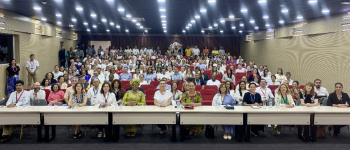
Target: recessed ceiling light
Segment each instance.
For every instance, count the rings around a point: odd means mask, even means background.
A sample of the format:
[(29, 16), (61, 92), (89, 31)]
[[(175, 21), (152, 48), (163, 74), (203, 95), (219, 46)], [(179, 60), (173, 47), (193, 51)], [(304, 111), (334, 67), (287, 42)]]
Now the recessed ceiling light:
[(181, 31), (184, 33), (187, 31), (183, 30)]
[(86, 22), (82, 23), (85, 25), (88, 25), (88, 23)]
[(143, 26), (140, 26), (141, 29), (143, 29)]
[(129, 32), (128, 28), (127, 30), (126, 28), (125, 32)]
[(195, 18), (198, 19), (201, 17), (198, 15), (196, 15)]
[(264, 0), (259, 0), (258, 3), (266, 3), (268, 1)]
[(147, 33), (148, 31), (149, 30), (145, 30), (143, 31)]
[(41, 7), (36, 6), (38, 7), (33, 7), (35, 11), (36, 10), (41, 10)]
[(210, 3), (216, 2), (216, 0), (208, 0), (209, 4)]
[(166, 29), (166, 27), (163, 27), (163, 29)]
[(233, 25), (232, 29), (236, 29), (235, 25), (234, 27)]
[(87, 32), (90, 32), (90, 29), (87, 29)]
[(297, 19), (303, 19), (303, 17), (301, 16), (297, 16)]
[(242, 9), (241, 12), (247, 12), (249, 10), (245, 9)]
[(234, 15), (230, 15), (229, 18), (234, 18)]
[(240, 24), (240, 26), (244, 26), (244, 24)]
[(125, 11), (123, 8), (119, 8), (118, 11), (122, 11), (121, 12)]
[(255, 21), (253, 20), (251, 20), (250, 23), (255, 23)]
[(223, 30), (219, 31), (222, 33), (223, 33)]
[(113, 0), (105, 0), (109, 2), (115, 1)]
[(73, 23), (74, 22), (78, 21), (76, 19), (72, 19)]
[(95, 25), (93, 25), (93, 28), (97, 28), (97, 26)]
[(166, 26), (166, 24), (161, 24), (164, 26)]
[(96, 17), (98, 15), (95, 14), (91, 14), (91, 17)]
[(136, 23), (137, 26), (140, 26), (140, 23)]
[(329, 10), (322, 10), (322, 13), (329, 13)]
[(195, 20), (191, 20), (192, 23), (195, 23)]
[(107, 22), (107, 20), (105, 19), (100, 20), (103, 22)]
[(290, 10), (286, 9), (282, 9), (282, 12), (288, 12)]
[(132, 22), (136, 22), (136, 19), (132, 19)]
[(56, 14), (57, 17), (61, 17), (63, 15), (59, 14)]
[(164, 30), (165, 33), (167, 33), (167, 30)]
[(166, 16), (164, 15), (162, 15), (161, 18), (166, 18)]
[(41, 18), (42, 21), (46, 21), (48, 19), (44, 18)]
[(344, 5), (349, 5), (350, 3), (350, 2), (346, 1), (340, 3)]
[(116, 26), (116, 28), (120, 28), (120, 26)]
[(112, 22), (111, 21), (110, 25), (114, 26), (114, 23)]
[(224, 20), (220, 20), (221, 23), (224, 23), (226, 21)]
[(219, 25), (215, 23), (214, 26), (217, 27)]
[(61, 22), (57, 22), (57, 24), (63, 24)]
[(270, 17), (266, 15), (262, 17), (265, 19), (268, 19)]
[(283, 24), (285, 22), (283, 21), (279, 21), (279, 23)]
[(317, 3), (319, 1), (315, 0), (309, 0), (309, 3)]
[(264, 25), (267, 27), (268, 27), (271, 25), (269, 24)]
[(200, 12), (206, 12), (208, 10), (204, 9), (201, 9)]
[(163, 20), (161, 21), (165, 23), (167, 21)]
[(192, 27), (192, 24), (187, 25), (191, 27)]
[(255, 27), (255, 29), (259, 29), (259, 27)]
[(158, 2), (165, 2), (165, 0), (158, 0)]
[(187, 29), (190, 29), (188, 28), (190, 27), (186, 26)]
[(129, 15), (126, 15), (127, 18), (131, 18), (133, 16)]
[(242, 30), (240, 30), (239, 33), (242, 33)]
[(108, 32), (110, 32), (110, 30), (105, 30)]
[(165, 9), (159, 9), (159, 11), (163, 11), (162, 12), (167, 10)]
[(207, 28), (212, 29), (212, 27), (210, 26)]
[(206, 31), (202, 30), (200, 31), (203, 33)]
[(76, 7), (76, 10), (81, 11), (84, 9), (81, 7)]

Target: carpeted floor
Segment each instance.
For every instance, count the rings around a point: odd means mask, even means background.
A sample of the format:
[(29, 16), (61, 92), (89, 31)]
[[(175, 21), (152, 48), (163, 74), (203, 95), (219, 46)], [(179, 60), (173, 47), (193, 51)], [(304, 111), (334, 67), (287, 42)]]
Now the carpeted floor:
[[(272, 128), (268, 128), (265, 134), (261, 132), (259, 137), (251, 136), (251, 142), (237, 142), (234, 138), (231, 141), (222, 139), (223, 131), (220, 125), (215, 139), (207, 139), (204, 135), (204, 133), (190, 139), (186, 139), (185, 142), (171, 142), (171, 136), (166, 132), (162, 135), (159, 134), (159, 128), (156, 128), (153, 134), (150, 134), (151, 130), (151, 125), (145, 125), (144, 128), (143, 134), (141, 134), (139, 126), (136, 137), (129, 137), (122, 135), (117, 143), (113, 142), (104, 142), (103, 138), (97, 138), (98, 131), (94, 137), (92, 128), (91, 132), (89, 127), (87, 127), (87, 135), (80, 139), (73, 139), (73, 131), (69, 130), (69, 134), (67, 137), (67, 128), (64, 126), (57, 126), (56, 138), (49, 143), (40, 143), (36, 141), (36, 130), (31, 129), (28, 135), (28, 128), (26, 128), (22, 139), (19, 139), (20, 128), (18, 126), (13, 135), (12, 140), (7, 143), (0, 143), (0, 149), (4, 149), (8, 150), (13, 149), (22, 150), (29, 149), (33, 150), (42, 149), (48, 150), (63, 149), (67, 150), (74, 149), (74, 150), (79, 149), (87, 150), (92, 149), (130, 149), (128, 150), (137, 149), (174, 149), (178, 150), (189, 149), (233, 149), (237, 148), (241, 150), (250, 149), (262, 149), (277, 150), (296, 149), (300, 150), (305, 149), (316, 149), (320, 150), (325, 149), (329, 150), (332, 149), (338, 150), (343, 149), (349, 149), (350, 143), (350, 136), (347, 127), (342, 128), (339, 136), (330, 137), (330, 132), (326, 131), (326, 138), (318, 138), (316, 142), (305, 142), (297, 137), (297, 128), (292, 127), (292, 133), (289, 132), (289, 127), (285, 125), (284, 129), (280, 135), (272, 135)], [(84, 136), (84, 128), (82, 127), (83, 134)], [(179, 130), (177, 130), (177, 134), (179, 134)]]

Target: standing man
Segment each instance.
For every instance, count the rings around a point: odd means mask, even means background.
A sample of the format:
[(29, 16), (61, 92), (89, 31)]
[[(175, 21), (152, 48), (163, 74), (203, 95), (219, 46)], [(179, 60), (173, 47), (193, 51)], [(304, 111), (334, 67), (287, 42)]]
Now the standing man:
[(197, 45), (194, 46), (196, 47), (192, 49), (192, 53), (196, 56), (199, 56), (200, 51), (197, 47)]
[(190, 46), (187, 46), (187, 49), (185, 51), (186, 56), (189, 56), (187, 57), (191, 56), (192, 52), (192, 48), (191, 50)]
[(86, 49), (86, 54), (89, 54), (91, 57), (93, 53), (91, 46), (92, 45), (89, 45), (87, 51)]
[(100, 46), (98, 50), (98, 54), (100, 58), (102, 56), (100, 55), (104, 55), (102, 54), (103, 50), (101, 46)]
[(219, 52), (223, 57), (225, 54), (225, 49), (224, 51), (223, 46), (221, 46)]
[(37, 82), (37, 78), (36, 73), (38, 70), (39, 66), (39, 62), (36, 60), (35, 59), (35, 55), (33, 54), (30, 55), (30, 60), (26, 62), (26, 69), (28, 72), (28, 88), (32, 87), (31, 86), (32, 80), (34, 80), (34, 82)]
[(78, 47), (78, 51), (77, 49), (75, 56), (76, 54), (76, 58), (80, 60), (80, 62), (83, 62), (84, 54), (84, 52), (79, 48), (81, 47)]
[(65, 61), (66, 63), (65, 58), (65, 49), (63, 45), (61, 46), (61, 50), (59, 50), (59, 55), (60, 65), (64, 67), (65, 67)]
[(161, 53), (159, 46), (158, 46), (156, 50), (155, 51), (159, 56)]

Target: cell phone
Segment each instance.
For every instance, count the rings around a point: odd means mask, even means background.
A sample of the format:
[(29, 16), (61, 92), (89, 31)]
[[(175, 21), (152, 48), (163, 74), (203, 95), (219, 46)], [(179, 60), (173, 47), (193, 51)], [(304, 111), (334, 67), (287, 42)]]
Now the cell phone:
[(101, 106), (100, 104), (99, 108), (106, 108), (106, 106)]

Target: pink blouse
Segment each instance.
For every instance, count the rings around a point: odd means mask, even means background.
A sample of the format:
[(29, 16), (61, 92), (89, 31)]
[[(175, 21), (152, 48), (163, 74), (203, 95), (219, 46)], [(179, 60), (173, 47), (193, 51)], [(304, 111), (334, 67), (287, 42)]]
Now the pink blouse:
[(50, 93), (47, 100), (48, 102), (49, 104), (50, 102), (50, 101), (59, 99), (63, 99), (64, 97), (65, 92), (64, 94), (64, 92), (60, 90), (60, 92), (59, 90), (56, 94), (53, 92)]

